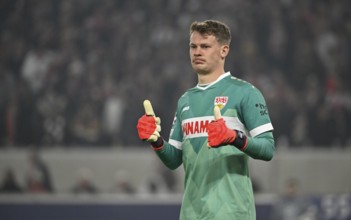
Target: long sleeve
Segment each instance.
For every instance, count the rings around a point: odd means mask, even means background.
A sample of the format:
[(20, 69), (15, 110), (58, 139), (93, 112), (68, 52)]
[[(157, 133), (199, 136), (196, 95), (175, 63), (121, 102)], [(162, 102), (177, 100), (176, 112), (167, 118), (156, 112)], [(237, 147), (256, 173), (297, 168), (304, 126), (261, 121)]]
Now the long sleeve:
[(255, 159), (263, 160), (268, 161), (272, 159), (274, 155), (275, 149), (275, 144), (273, 134), (272, 132), (266, 132), (261, 134), (254, 137), (250, 137), (248, 140), (248, 144), (244, 151), (246, 154)]
[(173, 170), (179, 167), (182, 163), (182, 150), (180, 150), (168, 143), (169, 142), (164, 141), (164, 143), (163, 147), (159, 150), (155, 150), (156, 153), (161, 160), (168, 168)]

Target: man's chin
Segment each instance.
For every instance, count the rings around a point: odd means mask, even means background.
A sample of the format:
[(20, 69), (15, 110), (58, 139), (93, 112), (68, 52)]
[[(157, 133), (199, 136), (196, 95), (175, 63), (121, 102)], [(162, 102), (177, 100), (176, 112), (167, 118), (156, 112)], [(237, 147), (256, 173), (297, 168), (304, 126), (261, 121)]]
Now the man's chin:
[(194, 69), (197, 74), (200, 75), (207, 75), (211, 72), (201, 69)]
[(193, 66), (193, 69), (197, 74), (202, 75), (208, 75), (209, 71), (206, 70), (202, 68), (198, 68), (195, 66)]

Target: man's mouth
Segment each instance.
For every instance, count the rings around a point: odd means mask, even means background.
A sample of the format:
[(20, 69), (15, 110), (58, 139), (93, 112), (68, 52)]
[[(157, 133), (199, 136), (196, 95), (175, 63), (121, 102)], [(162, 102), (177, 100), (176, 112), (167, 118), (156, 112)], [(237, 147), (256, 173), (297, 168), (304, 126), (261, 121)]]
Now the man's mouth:
[(195, 64), (201, 64), (205, 63), (205, 60), (201, 59), (194, 59), (193, 62)]

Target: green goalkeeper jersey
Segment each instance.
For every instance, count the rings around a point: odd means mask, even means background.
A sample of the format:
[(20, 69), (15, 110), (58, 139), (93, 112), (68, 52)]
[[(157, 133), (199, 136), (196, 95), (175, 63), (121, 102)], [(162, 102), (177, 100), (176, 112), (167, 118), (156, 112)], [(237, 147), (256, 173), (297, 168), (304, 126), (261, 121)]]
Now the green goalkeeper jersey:
[(184, 194), (181, 208), (180, 219), (193, 220), (212, 220), (216, 219), (223, 220), (229, 219), (246, 220), (255, 220), (255, 206), (251, 181), (249, 177), (248, 155), (235, 147), (230, 145), (217, 148), (208, 148), (206, 127), (209, 122), (214, 120), (213, 111), (215, 104), (219, 107), (228, 128), (242, 131), (250, 138), (273, 129), (263, 96), (255, 87), (248, 83), (232, 76), (227, 72), (220, 77), (214, 82), (208, 85), (191, 88), (179, 99), (169, 141), (165, 143), (163, 149), (156, 152), (163, 162), (173, 170), (183, 163), (185, 173)]

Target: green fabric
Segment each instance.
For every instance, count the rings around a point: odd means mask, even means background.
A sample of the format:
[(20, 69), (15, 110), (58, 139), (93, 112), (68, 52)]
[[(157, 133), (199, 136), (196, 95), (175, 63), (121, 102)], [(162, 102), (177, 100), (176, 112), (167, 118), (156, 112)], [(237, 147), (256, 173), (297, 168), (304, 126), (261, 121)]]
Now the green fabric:
[(247, 147), (244, 151), (246, 154), (255, 159), (258, 159), (268, 161), (272, 159), (274, 155), (275, 149), (275, 144), (272, 132), (266, 132), (251, 138), (249, 138)]
[[(267, 134), (263, 135), (273, 129), (263, 96), (253, 85), (231, 76), (230, 73), (226, 73), (215, 82), (203, 87), (198, 86), (190, 89), (179, 99), (175, 118), (172, 128), (169, 141), (164, 143), (164, 149), (155, 152), (169, 168), (174, 169), (183, 164), (185, 172), (185, 185), (180, 218), (194, 220), (218, 219), (223, 220), (230, 219), (255, 220), (255, 206), (248, 165), (249, 155), (261, 159), (269, 159), (273, 149), (271, 144), (266, 146), (264, 140)], [(213, 109), (215, 104), (220, 106), (222, 115), (228, 128), (242, 131), (250, 138), (245, 153), (231, 145), (208, 149), (207, 144), (207, 137), (206, 126), (213, 118)]]
[(172, 146), (168, 143), (165, 140), (163, 149), (161, 150), (155, 151), (158, 156), (161, 160), (169, 169), (173, 170), (179, 167), (182, 163), (182, 151)]

